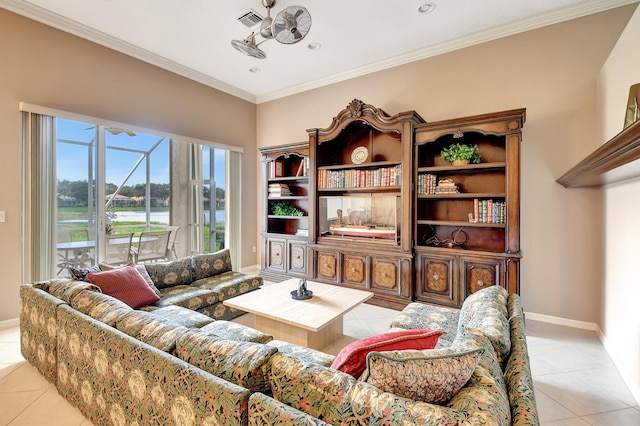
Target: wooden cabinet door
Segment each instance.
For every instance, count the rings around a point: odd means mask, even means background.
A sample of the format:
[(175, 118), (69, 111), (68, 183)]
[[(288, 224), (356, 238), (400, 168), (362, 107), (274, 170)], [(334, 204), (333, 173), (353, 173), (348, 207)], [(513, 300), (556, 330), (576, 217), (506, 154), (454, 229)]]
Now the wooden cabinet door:
[(504, 287), (504, 259), (498, 258), (481, 258), (461, 257), (461, 271), (462, 279), (461, 286), (464, 292), (463, 296), (466, 298), (477, 291), (492, 285), (499, 285)]
[(366, 287), (366, 256), (350, 255), (345, 254), (343, 257), (343, 264), (342, 280), (344, 283), (362, 287)]
[(459, 297), (454, 256), (436, 256), (425, 253), (419, 253), (416, 265), (416, 273), (417, 289), (416, 298), (422, 301), (450, 306), (457, 306)]
[(301, 275), (305, 277), (307, 272), (306, 261), (306, 244), (297, 242), (289, 242), (288, 251), (288, 259), (289, 261), (288, 272)]
[(371, 289), (380, 290), (398, 293), (399, 289), (399, 277), (398, 262), (394, 259), (378, 258), (372, 257), (371, 262), (372, 266), (371, 283)]
[(280, 271), (285, 272), (285, 259), (286, 241), (283, 239), (273, 239), (271, 238), (267, 240), (266, 249), (267, 247), (266, 260), (266, 265), (267, 269)]
[(317, 255), (317, 267), (316, 269), (318, 278), (326, 280), (332, 282), (337, 283), (337, 277), (338, 253), (334, 252), (321, 252), (319, 251)]

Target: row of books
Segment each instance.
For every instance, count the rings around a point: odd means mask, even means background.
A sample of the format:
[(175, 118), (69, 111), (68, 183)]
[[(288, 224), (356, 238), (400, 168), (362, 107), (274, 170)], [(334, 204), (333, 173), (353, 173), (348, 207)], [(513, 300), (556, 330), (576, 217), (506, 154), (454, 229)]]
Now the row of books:
[(502, 201), (496, 201), (492, 199), (486, 199), (482, 200), (478, 199), (474, 199), (474, 210), (473, 217), (469, 220), (474, 223), (506, 223), (506, 202)]
[(324, 189), (360, 188), (401, 186), (401, 165), (375, 169), (326, 170), (318, 170), (318, 189)]
[(287, 184), (276, 183), (272, 183), (268, 185), (268, 193), (269, 197), (275, 197), (288, 196), (292, 195), (291, 191)]

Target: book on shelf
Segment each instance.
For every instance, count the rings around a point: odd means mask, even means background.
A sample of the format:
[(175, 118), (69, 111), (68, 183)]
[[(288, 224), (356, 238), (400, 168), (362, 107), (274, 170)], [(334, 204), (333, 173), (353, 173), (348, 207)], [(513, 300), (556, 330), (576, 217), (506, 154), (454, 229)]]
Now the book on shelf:
[(272, 183), (268, 185), (268, 193), (269, 197), (273, 197), (288, 196), (292, 195), (291, 191), (287, 184), (273, 183)]
[(476, 198), (473, 203), (474, 213), (473, 212), (474, 223), (492, 223), (499, 224), (506, 223), (506, 202), (502, 201), (497, 201), (490, 199), (481, 200)]
[(270, 174), (272, 178), (276, 178), (283, 177), (284, 175), (284, 161), (279, 159), (276, 159), (270, 162), (271, 169)]
[(418, 195), (430, 195), (436, 193), (437, 180), (437, 176), (433, 174), (425, 174), (423, 173), (418, 175), (418, 179), (417, 186)]
[(459, 193), (459, 186), (455, 183), (453, 179), (449, 178), (445, 178), (447, 179), (442, 179), (438, 180), (437, 187), (436, 185), (435, 192), (436, 194)]
[(367, 188), (400, 186), (401, 182), (401, 171), (400, 164), (396, 166), (373, 169), (326, 170), (322, 169), (318, 171), (318, 188), (323, 189), (334, 189)]

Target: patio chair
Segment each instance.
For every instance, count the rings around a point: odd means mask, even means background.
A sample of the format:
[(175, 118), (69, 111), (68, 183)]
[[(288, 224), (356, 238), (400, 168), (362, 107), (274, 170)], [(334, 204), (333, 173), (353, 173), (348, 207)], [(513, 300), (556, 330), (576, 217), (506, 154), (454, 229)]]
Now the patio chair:
[(105, 262), (112, 265), (125, 264), (129, 262), (131, 258), (131, 246), (134, 233), (130, 233), (126, 234), (106, 234), (106, 245)]
[(180, 226), (167, 226), (164, 230), (170, 232), (169, 240), (167, 250), (167, 256), (166, 254), (167, 259), (177, 259), (177, 255), (175, 247), (175, 243), (178, 232), (180, 230)]
[[(58, 269), (57, 276), (69, 267), (84, 267), (92, 265), (94, 261), (94, 244), (88, 241), (88, 230), (85, 228), (58, 228), (56, 241), (57, 245), (57, 265)], [(88, 244), (81, 244), (85, 242)]]
[(162, 231), (160, 232), (143, 232), (141, 233), (137, 247), (133, 247), (132, 251), (134, 254), (134, 261), (137, 263), (142, 263), (168, 259), (168, 248), (170, 231)]

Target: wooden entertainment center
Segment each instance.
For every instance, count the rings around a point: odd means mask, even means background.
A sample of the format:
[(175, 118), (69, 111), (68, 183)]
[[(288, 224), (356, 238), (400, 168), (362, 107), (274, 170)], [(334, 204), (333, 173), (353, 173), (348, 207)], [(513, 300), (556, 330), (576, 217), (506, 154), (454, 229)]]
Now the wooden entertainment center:
[[(519, 217), (520, 195), (520, 141), (526, 110), (520, 109), (429, 123), (425, 122), (414, 110), (390, 116), (380, 109), (355, 99), (334, 117), (329, 127), (308, 129), (309, 141), (260, 149), (262, 156), (263, 193), (261, 277), (277, 281), (296, 277), (374, 292), (370, 303), (400, 309), (414, 299), (458, 308), (469, 294), (489, 285), (501, 285), (511, 293), (519, 293), (520, 230)], [(441, 150), (457, 143), (477, 145), (480, 163), (460, 166), (445, 162), (440, 156)]]

